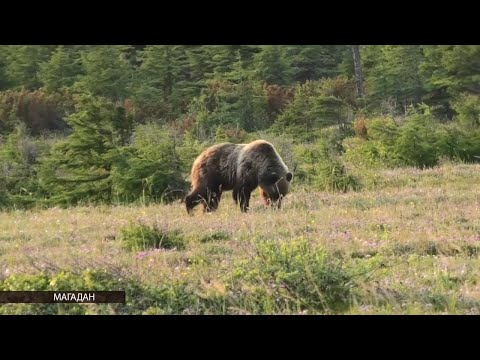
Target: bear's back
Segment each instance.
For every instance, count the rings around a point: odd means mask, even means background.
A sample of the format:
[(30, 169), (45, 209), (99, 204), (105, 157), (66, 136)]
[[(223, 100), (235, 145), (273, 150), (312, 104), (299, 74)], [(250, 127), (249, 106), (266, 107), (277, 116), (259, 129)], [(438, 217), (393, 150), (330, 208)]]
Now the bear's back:
[(193, 165), (191, 174), (192, 186), (197, 187), (201, 182), (222, 184), (224, 189), (232, 188), (233, 184), (237, 158), (240, 151), (244, 146), (243, 144), (221, 143), (212, 146), (206, 149), (198, 156)]
[(282, 173), (288, 171), (282, 159), (271, 143), (264, 140), (257, 140), (245, 145), (240, 152), (240, 155), (238, 159), (238, 165), (245, 162), (251, 162), (255, 164), (259, 172), (267, 171), (273, 167), (276, 171), (281, 170)]

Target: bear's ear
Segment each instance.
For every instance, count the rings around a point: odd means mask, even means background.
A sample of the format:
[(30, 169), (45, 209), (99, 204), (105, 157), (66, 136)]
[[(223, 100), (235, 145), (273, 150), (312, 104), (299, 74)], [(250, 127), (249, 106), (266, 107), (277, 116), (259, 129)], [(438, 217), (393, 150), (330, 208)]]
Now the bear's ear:
[(286, 174), (286, 180), (289, 182), (292, 180), (293, 176), (294, 175), (290, 172)]

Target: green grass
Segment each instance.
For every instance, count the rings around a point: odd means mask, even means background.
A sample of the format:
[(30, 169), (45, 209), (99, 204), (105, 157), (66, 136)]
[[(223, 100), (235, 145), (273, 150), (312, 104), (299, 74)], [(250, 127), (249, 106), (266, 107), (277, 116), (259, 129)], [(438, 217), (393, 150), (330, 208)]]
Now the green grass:
[(183, 204), (141, 206), (83, 207), (63, 209), (0, 212), (0, 289), (76, 289), (80, 286), (92, 289), (127, 289), (126, 305), (68, 304), (0, 305), (0, 313), (69, 314), (411, 314), (480, 314), (480, 165), (444, 165), (428, 170), (408, 169), (377, 171), (375, 187), (346, 193), (312, 192), (295, 183), (292, 193), (286, 198), (280, 211), (265, 210), (256, 192), (251, 201), (251, 212), (243, 215), (235, 207), (230, 194), (226, 193), (216, 213), (204, 214), (198, 209), (193, 217), (187, 215)]
[(120, 229), (120, 240), (123, 244), (124, 248), (129, 251), (138, 251), (158, 248), (169, 249), (176, 249), (183, 250), (185, 247), (185, 243), (181, 231), (177, 230), (172, 231), (168, 231), (160, 229), (156, 226), (149, 226), (141, 224), (130, 224), (129, 226)]

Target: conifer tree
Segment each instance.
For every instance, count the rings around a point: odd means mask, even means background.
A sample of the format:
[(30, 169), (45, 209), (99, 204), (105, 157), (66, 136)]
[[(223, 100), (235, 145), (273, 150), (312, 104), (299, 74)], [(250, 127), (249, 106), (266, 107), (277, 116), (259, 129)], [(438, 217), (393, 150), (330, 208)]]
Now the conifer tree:
[(48, 61), (42, 62), (39, 67), (38, 77), (48, 91), (52, 92), (59, 91), (64, 88), (72, 86), (75, 82), (80, 74), (82, 69), (75, 52), (71, 49), (59, 45)]
[(132, 68), (130, 63), (126, 57), (126, 52), (131, 48), (130, 46), (110, 45), (98, 45), (82, 52), (81, 61), (84, 73), (75, 84), (75, 88), (82, 93), (87, 92), (95, 96), (99, 96), (106, 97), (114, 101), (123, 100), (129, 93), (129, 88), (132, 81)]
[(77, 103), (75, 112), (68, 117), (68, 121), (72, 129), (71, 135), (65, 140), (55, 146), (50, 156), (43, 165), (41, 178), (54, 203), (76, 204), (80, 201), (111, 201), (112, 196), (110, 172), (118, 154), (118, 150), (123, 144), (126, 138), (129, 120), (122, 109), (118, 109), (112, 102), (99, 98), (95, 98), (90, 95), (82, 95)]
[(29, 90), (33, 90), (41, 87), (42, 83), (38, 76), (38, 73), (41, 63), (48, 60), (50, 55), (56, 46), (27, 45), (9, 45), (7, 46), (2, 46), (1, 52), (5, 52), (4, 59), (5, 68), (4, 69), (5, 75), (10, 87), (17, 88), (25, 88)]
[(285, 56), (285, 52), (282, 47), (275, 45), (262, 46), (262, 51), (255, 55), (254, 63), (253, 65), (256, 78), (269, 84), (286, 85), (290, 83), (291, 75), (288, 63)]
[(344, 59), (346, 46), (322, 45), (298, 45), (294, 46), (286, 46), (286, 58), (291, 69), (294, 82), (303, 83), (308, 80), (318, 80), (325, 77), (330, 77), (338, 75), (340, 72), (340, 65)]
[(153, 117), (162, 118), (168, 120), (174, 119), (187, 109), (188, 103), (199, 91), (196, 82), (191, 80), (189, 65), (185, 46), (173, 45), (153, 45), (145, 47), (140, 56), (142, 62), (139, 68), (135, 94), (135, 98), (143, 105), (150, 109), (157, 108), (157, 111), (152, 112)]

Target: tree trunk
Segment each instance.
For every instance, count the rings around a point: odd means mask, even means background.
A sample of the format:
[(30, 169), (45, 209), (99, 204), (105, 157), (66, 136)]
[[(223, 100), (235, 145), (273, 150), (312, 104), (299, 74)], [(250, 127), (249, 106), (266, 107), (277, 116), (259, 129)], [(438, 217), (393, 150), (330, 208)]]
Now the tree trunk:
[(357, 94), (358, 97), (362, 97), (364, 96), (363, 83), (362, 75), (361, 62), (360, 56), (359, 45), (352, 45), (352, 49), (354, 62), (354, 69)]

